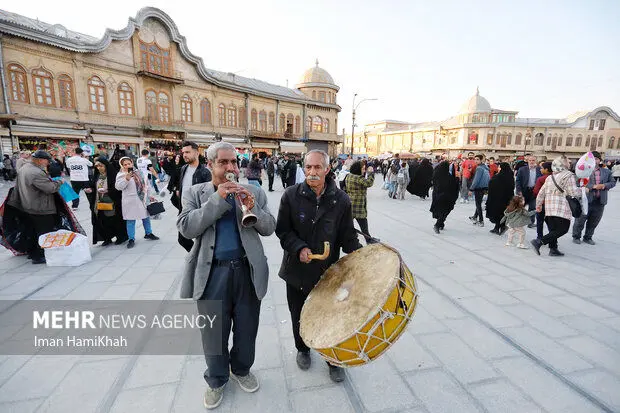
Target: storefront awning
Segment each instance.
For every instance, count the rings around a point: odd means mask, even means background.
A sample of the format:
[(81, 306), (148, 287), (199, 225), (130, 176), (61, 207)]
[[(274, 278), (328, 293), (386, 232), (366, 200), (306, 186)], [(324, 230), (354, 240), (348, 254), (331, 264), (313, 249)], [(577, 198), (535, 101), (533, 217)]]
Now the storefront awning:
[(216, 139), (215, 134), (207, 134), (191, 133), (187, 133), (187, 140), (192, 141), (199, 145), (210, 145), (217, 142), (217, 137)]
[(12, 134), (15, 136), (50, 138), (79, 139), (85, 139), (87, 131), (83, 129), (56, 128), (50, 127), (40, 127), (21, 125), (16, 125), (12, 127)]
[(249, 143), (246, 143), (245, 138), (230, 136), (223, 136), (222, 139), (223, 142), (227, 142), (231, 144), (237, 148), (245, 149), (249, 149), (253, 146)]
[(133, 144), (143, 144), (145, 140), (141, 137), (133, 136), (124, 136), (101, 134), (91, 134), (92, 140), (96, 142), (120, 143)]
[(290, 153), (302, 153), (306, 152), (306, 147), (304, 143), (302, 142), (280, 142), (280, 148), (281, 152)]
[(273, 141), (265, 141), (257, 140), (253, 139), (251, 142), (252, 148), (257, 149), (278, 149), (279, 147), (278, 143)]

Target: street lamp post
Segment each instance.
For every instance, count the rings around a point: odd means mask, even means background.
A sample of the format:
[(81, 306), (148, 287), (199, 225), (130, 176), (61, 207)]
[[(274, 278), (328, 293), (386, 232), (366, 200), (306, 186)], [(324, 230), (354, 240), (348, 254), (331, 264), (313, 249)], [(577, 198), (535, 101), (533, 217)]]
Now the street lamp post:
[(350, 155), (353, 157), (354, 149), (354, 138), (355, 120), (357, 106), (358, 108), (361, 103), (368, 101), (379, 100), (376, 98), (370, 98), (362, 99), (356, 106), (355, 103), (355, 99), (357, 95), (357, 93), (355, 93), (353, 99), (353, 103), (352, 108), (353, 106), (352, 115), (352, 126)]

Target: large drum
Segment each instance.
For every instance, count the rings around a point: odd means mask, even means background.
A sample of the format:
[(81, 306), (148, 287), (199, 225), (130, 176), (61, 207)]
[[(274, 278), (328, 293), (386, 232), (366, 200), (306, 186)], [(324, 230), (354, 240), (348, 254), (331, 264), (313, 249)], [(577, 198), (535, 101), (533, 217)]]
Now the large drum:
[(416, 309), (418, 298), (418, 291), (414, 276), (405, 264), (397, 251), (384, 244), (372, 244), (343, 257), (329, 268), (307, 298), (302, 310), (300, 332), (305, 344), (316, 350), (331, 364), (343, 367), (350, 367), (365, 364), (377, 358), (395, 342), (405, 329)]

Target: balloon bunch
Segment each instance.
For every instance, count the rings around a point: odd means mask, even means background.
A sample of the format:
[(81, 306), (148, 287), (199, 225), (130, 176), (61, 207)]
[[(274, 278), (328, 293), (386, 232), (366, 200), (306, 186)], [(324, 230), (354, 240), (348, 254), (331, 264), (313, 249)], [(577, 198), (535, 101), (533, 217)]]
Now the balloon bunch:
[(587, 152), (577, 161), (575, 169), (575, 173), (579, 181), (579, 185), (581, 189), (582, 193), (581, 202), (582, 206), (582, 210), (584, 215), (588, 213), (588, 202), (586, 194), (586, 186), (588, 185), (590, 176), (591, 176), (596, 166), (596, 162), (594, 157), (591, 152)]

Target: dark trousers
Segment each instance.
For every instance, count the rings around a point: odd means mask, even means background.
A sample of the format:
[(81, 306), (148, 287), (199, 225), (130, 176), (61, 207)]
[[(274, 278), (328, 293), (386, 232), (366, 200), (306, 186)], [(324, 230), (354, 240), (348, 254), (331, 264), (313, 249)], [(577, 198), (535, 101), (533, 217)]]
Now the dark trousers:
[(552, 249), (558, 249), (558, 239), (567, 233), (570, 228), (570, 220), (564, 218), (553, 216), (546, 216), (545, 220), (547, 224), (549, 231), (547, 235), (543, 236), (541, 240), (544, 245), (548, 245)]
[(543, 233), (545, 218), (545, 214), (544, 205), (542, 211), (543, 212), (537, 212), (536, 215), (537, 232), (537, 236), (538, 240), (543, 238)]
[(474, 219), (478, 218), (479, 222), (483, 222), (484, 218), (482, 208), (482, 203), (484, 195), (484, 193), (486, 189), (475, 189), (474, 191), (473, 189), (475, 199), (476, 211), (475, 209)]
[(436, 221), (435, 226), (436, 227), (440, 229), (443, 229), (445, 224), (445, 220), (446, 220), (449, 214), (450, 213), (444, 213), (440, 214)]
[(57, 216), (55, 214), (45, 215), (39, 215), (29, 214), (29, 216), (35, 236), (34, 242), (30, 251), (28, 251), (32, 259), (39, 259), (44, 258), (44, 250), (39, 246), (38, 241), (39, 236), (50, 232), (54, 231), (56, 226), (56, 220)]
[(585, 233), (583, 237), (585, 239), (591, 239), (595, 230), (602, 218), (605, 206), (600, 203), (598, 199), (588, 204), (588, 214), (575, 219), (573, 226), (573, 238), (580, 238), (585, 225)]
[(72, 201), (72, 207), (74, 208), (78, 208), (80, 199), (79, 200), (80, 191), (84, 189), (89, 187), (89, 182), (87, 181), (71, 181), (71, 186), (78, 196), (79, 197)]
[[(533, 192), (533, 188), (527, 188), (523, 193), (524, 201), (525, 203), (528, 207), (528, 211), (532, 211), (536, 209), (536, 196), (534, 196)], [(533, 215), (529, 218), (531, 219), (531, 223), (534, 224), (535, 222), (535, 216)]]
[[(210, 388), (218, 388), (226, 384), (229, 379), (229, 370), (240, 377), (248, 374), (255, 360), (255, 346), (258, 329), (261, 303), (257, 297), (250, 276), (249, 262), (245, 258), (231, 261), (214, 261), (210, 273), (208, 282), (203, 295), (197, 304), (199, 314), (205, 315), (209, 312), (203, 300), (218, 300), (222, 302), (222, 327), (221, 342), (216, 342), (218, 338), (208, 334), (207, 328), (201, 331), (207, 369), (204, 373), (204, 377)], [(233, 344), (229, 351), (229, 337), (232, 326)], [(213, 355), (213, 349), (221, 349), (221, 355)]]
[[(367, 245), (372, 242), (372, 238), (369, 233), (368, 222), (367, 218), (355, 218), (365, 239)], [(367, 234), (368, 236), (364, 235)]]
[(159, 194), (159, 189), (156, 182), (157, 178), (156, 176), (151, 174), (150, 177), (151, 183), (155, 190), (156, 194)]
[(300, 290), (287, 284), (287, 301), (291, 317), (292, 326), (296, 349), (301, 352), (307, 352), (310, 350), (301, 337), (300, 332), (300, 318), (303, 305), (309, 293)]
[(269, 191), (273, 191), (274, 175), (268, 175), (268, 187)]

